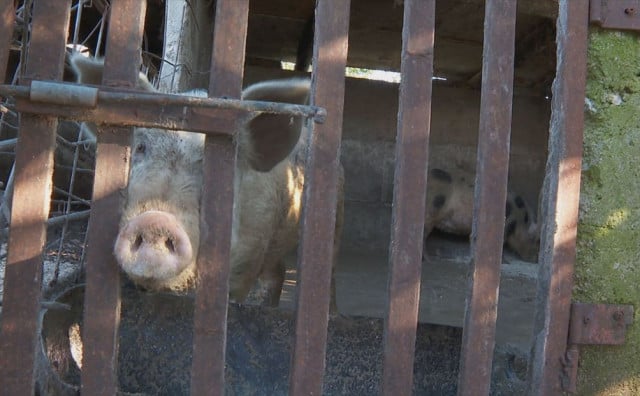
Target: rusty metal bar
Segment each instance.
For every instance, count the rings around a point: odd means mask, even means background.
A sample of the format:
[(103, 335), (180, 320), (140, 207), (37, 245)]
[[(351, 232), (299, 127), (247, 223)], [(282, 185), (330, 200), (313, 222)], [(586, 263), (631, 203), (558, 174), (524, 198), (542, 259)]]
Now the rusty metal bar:
[(572, 286), (576, 251), (575, 247), (577, 230), (581, 169), (584, 117), (583, 110), (585, 94), (589, 1), (561, 0), (559, 4), (559, 14), (557, 22), (557, 72), (553, 87), (552, 111), (549, 142), (549, 154), (540, 210), (545, 220), (541, 235), (540, 261), (534, 334), (535, 342), (532, 355), (529, 386), (529, 395), (561, 394), (562, 390), (562, 363), (565, 358), (569, 325)]
[(342, 133), (344, 98), (344, 79), (347, 56), (350, 0), (317, 0), (312, 80), (311, 103), (327, 109), (327, 118), (325, 124), (312, 126), (311, 141), (305, 170), (304, 203), (301, 224), (301, 240), (298, 252), (298, 283), (296, 303), (297, 308), (290, 378), (290, 395), (321, 395), (324, 374), (329, 306), (337, 194), (339, 151)]
[(387, 314), (385, 318), (382, 394), (387, 395), (410, 395), (413, 388), (413, 369), (420, 289), (425, 210), (426, 181), (430, 130), (435, 22), (435, 0), (420, 1), (409, 0), (404, 3), (403, 41), (399, 106), (396, 146), (396, 160), (392, 217), (393, 225), (390, 248), (390, 264), (388, 286), (389, 292)]
[(150, 104), (105, 104), (93, 109), (47, 104), (40, 104), (19, 100), (16, 105), (16, 109), (22, 112), (40, 114), (58, 115), (62, 118), (93, 122), (97, 125), (121, 125), (151, 128), (160, 128), (174, 130), (185, 130), (213, 134), (232, 134), (238, 117), (243, 113), (235, 110), (220, 110), (213, 114), (205, 109), (182, 106), (166, 106)]
[[(202, 201), (200, 220), (200, 244), (197, 262), (199, 282), (196, 292), (194, 319), (193, 361), (191, 375), (191, 395), (223, 395), (225, 387), (224, 375), (225, 367), (228, 299), (233, 201), (234, 197), (235, 147), (230, 136), (209, 136), (205, 138)], [(249, 0), (217, 0), (209, 90), (209, 96), (236, 98), (241, 97), (249, 7)]]
[(4, 82), (6, 74), (10, 48), (13, 35), (15, 18), (15, 11), (14, 0), (0, 0), (0, 82)]
[[(38, 317), (40, 309), (43, 255), (46, 238), (46, 222), (49, 214), (57, 118), (23, 115), (21, 119), (15, 161), (16, 172), (13, 197), (4, 293), (0, 345), (0, 388), (5, 395), (34, 395), (34, 372), (36, 345), (39, 339)], [(64, 48), (69, 21), (69, 9), (71, 1), (50, 0), (36, 2), (33, 9), (32, 30), (28, 61), (24, 76), (27, 80), (36, 76), (53, 80), (62, 78), (64, 64)]]
[[(326, 116), (326, 110), (314, 106), (245, 100), (214, 98), (206, 98), (173, 94), (149, 93), (138, 91), (116, 91), (112, 89), (99, 89), (87, 85), (53, 82), (32, 81), (32, 87), (0, 85), (0, 95), (11, 96), (22, 99), (31, 99), (31, 101), (23, 101), (23, 107), (19, 111), (43, 114), (57, 114), (69, 118), (84, 114), (84, 112), (93, 112), (104, 113), (110, 110), (115, 117), (119, 113), (130, 113), (138, 110), (138, 106), (152, 108), (161, 114), (142, 114), (144, 120), (138, 120), (133, 115), (129, 117), (128, 125), (145, 126), (154, 123), (154, 118), (164, 117), (168, 119), (160, 127), (179, 130), (193, 130), (190, 120), (192, 115), (198, 116), (200, 112), (211, 113), (202, 110), (214, 108), (224, 111), (231, 116), (208, 115), (207, 122), (214, 122), (218, 118), (233, 118), (239, 116), (241, 112), (250, 112), (280, 114), (289, 114), (293, 116), (312, 117), (315, 122), (322, 123)], [(57, 93), (66, 93), (74, 103), (61, 103), (61, 96)], [(34, 90), (33, 84), (47, 86), (46, 92)], [(100, 116), (94, 115), (93, 118), (97, 119), (104, 115), (111, 125), (111, 114), (105, 114)], [(85, 90), (84, 98), (79, 97), (77, 88)], [(205, 128), (196, 124), (204, 132), (211, 130), (211, 126)], [(172, 116), (168, 117), (163, 114), (168, 111)]]
[(458, 395), (488, 395), (490, 389), (493, 353), (495, 337), (505, 217), (512, 108), (515, 43), (516, 0), (488, 0), (485, 4), (485, 21), (483, 53), (483, 65), (476, 181), (474, 199), (474, 214), (472, 227), (471, 246), (473, 257), (470, 273), (470, 288), (467, 294), (458, 390)]
[[(92, 215), (89, 222), (86, 276), (86, 289), (84, 305), (83, 358), (81, 385), (82, 394), (93, 395), (115, 395), (117, 390), (118, 329), (120, 317), (120, 288), (119, 269), (112, 252), (118, 229), (124, 194), (127, 184), (130, 153), (131, 128), (113, 127), (104, 127), (98, 130), (95, 175), (93, 192)], [(134, 88), (137, 82), (141, 56), (141, 47), (146, 1), (134, 0), (112, 0), (111, 5), (109, 31), (107, 42), (103, 85)]]

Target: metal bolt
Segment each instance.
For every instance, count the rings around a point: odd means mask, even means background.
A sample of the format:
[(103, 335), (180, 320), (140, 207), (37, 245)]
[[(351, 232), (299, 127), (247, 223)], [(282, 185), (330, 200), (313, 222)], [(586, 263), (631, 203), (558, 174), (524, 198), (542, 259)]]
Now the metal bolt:
[(625, 8), (624, 13), (631, 16), (635, 15), (636, 11), (636, 9), (634, 8), (628, 7), (630, 8)]

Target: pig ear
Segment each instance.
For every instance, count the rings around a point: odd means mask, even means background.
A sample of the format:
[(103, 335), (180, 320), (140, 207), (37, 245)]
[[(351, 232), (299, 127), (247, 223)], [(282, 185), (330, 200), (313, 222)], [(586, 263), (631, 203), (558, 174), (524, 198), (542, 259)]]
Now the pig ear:
[[(242, 133), (245, 136), (239, 136), (239, 154), (248, 161), (249, 165), (256, 170), (266, 172), (270, 170), (289, 155), (299, 140), (303, 122), (303, 118), (277, 114), (266, 114), (262, 113), (251, 119)], [(247, 100), (265, 101), (298, 104), (307, 104), (309, 95), (310, 79), (287, 79), (285, 80), (276, 80), (264, 82), (250, 86), (243, 92), (242, 99)]]
[[(104, 59), (100, 58), (95, 58), (86, 56), (78, 52), (73, 52), (68, 55), (68, 61), (72, 69), (76, 76), (76, 81), (83, 84), (100, 85), (102, 81), (104, 66)], [(139, 73), (137, 84), (137, 88), (146, 91), (156, 92), (156, 90), (144, 74)]]
[[(89, 57), (79, 52), (72, 52), (67, 55), (68, 62), (76, 77), (76, 82), (85, 84), (96, 85), (102, 84), (102, 80), (104, 67), (104, 59)], [(97, 132), (97, 128), (95, 124), (86, 122), (81, 124), (81, 132), (85, 137), (96, 141)], [(144, 74), (140, 73), (138, 79), (137, 88), (146, 91), (156, 91), (152, 84), (148, 80)]]

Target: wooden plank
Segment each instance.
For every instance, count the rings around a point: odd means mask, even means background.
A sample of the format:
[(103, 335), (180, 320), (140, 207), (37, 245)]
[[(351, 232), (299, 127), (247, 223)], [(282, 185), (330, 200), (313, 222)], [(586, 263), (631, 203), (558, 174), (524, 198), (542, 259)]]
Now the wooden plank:
[(314, 124), (305, 172), (304, 203), (301, 224), (301, 240), (298, 253), (297, 310), (295, 324), (295, 334), (290, 377), (290, 395), (321, 395), (325, 364), (327, 330), (330, 296), (330, 288), (336, 214), (339, 153), (342, 131), (344, 99), (344, 76), (346, 64), (350, 7), (350, 0), (318, 0), (316, 14), (314, 53), (314, 64), (312, 79), (311, 103), (327, 109), (327, 119), (322, 125)]
[[(0, 388), (5, 395), (34, 395), (34, 370), (36, 347), (39, 341), (39, 319), (44, 245), (46, 241), (46, 222), (49, 214), (52, 185), (53, 157), (57, 124), (57, 118), (22, 115), (17, 143), (15, 164), (16, 170), (13, 198), (3, 301), (2, 324), (0, 342)], [(32, 27), (28, 61), (21, 84), (26, 84), (34, 77), (61, 80), (64, 66), (64, 49), (69, 21), (69, 9), (72, 1), (49, 0), (36, 2), (33, 9)]]
[(413, 386), (413, 367), (420, 289), (425, 210), (426, 183), (430, 129), (435, 23), (435, 0), (422, 1), (406, 0), (404, 8), (403, 45), (396, 147), (396, 160), (392, 217), (392, 232), (390, 248), (390, 258), (388, 310), (385, 319), (383, 376), (382, 391), (383, 395), (411, 395)]
[(458, 391), (458, 395), (489, 395), (496, 324), (505, 218), (513, 90), (516, 2), (509, 0), (488, 0), (485, 7), (485, 21), (482, 82), (476, 182), (475, 186), (474, 211), (471, 240), (473, 259), (470, 271), (470, 288), (467, 295), (467, 306), (464, 325)]
[[(128, 178), (130, 154), (131, 128), (113, 127), (104, 127), (99, 129), (97, 140), (95, 177), (93, 193), (92, 212), (89, 223), (84, 311), (83, 347), (83, 366), (81, 382), (82, 393), (89, 395), (114, 395), (117, 390), (118, 327), (120, 316), (120, 288), (119, 269), (112, 252), (119, 225)], [(141, 46), (146, 2), (137, 0), (114, 0), (111, 4), (109, 30), (107, 41), (103, 85), (128, 88), (135, 88), (138, 77), (141, 55)]]
[(534, 344), (528, 394), (536, 395), (562, 394), (562, 373), (568, 335), (576, 246), (582, 153), (588, 34), (589, 1), (560, 0), (560, 9), (557, 24), (557, 73), (553, 88), (552, 111), (549, 144), (549, 156), (541, 206), (544, 222), (541, 235), (540, 262), (536, 312), (534, 326)]
[[(234, 195), (235, 147), (230, 136), (209, 136), (205, 139), (202, 201), (200, 223), (200, 244), (197, 263), (199, 282), (196, 292), (194, 319), (194, 332), (191, 395), (223, 395), (225, 387), (224, 375), (225, 365), (229, 269), (233, 203)], [(249, 0), (218, 0), (217, 5), (209, 87), (209, 96), (240, 98), (242, 87), (248, 18)]]

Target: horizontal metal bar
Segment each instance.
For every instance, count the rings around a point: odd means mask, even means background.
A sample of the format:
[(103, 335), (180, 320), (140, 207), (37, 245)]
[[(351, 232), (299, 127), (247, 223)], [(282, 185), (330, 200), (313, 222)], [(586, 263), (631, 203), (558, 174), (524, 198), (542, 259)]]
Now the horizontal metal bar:
[[(96, 108), (104, 104), (150, 105), (191, 107), (196, 108), (209, 108), (244, 111), (249, 112), (279, 114), (288, 114), (312, 119), (318, 123), (323, 123), (326, 118), (326, 109), (314, 106), (269, 102), (219, 98), (208, 98), (174, 94), (152, 93), (128, 90), (112, 90), (106, 87), (100, 87), (97, 93), (97, 103), (91, 106), (85, 104), (85, 107)], [(55, 90), (59, 92), (64, 92), (81, 87), (96, 89), (92, 86), (68, 83), (33, 81), (31, 87), (8, 85), (0, 85), (0, 95), (33, 100), (32, 93), (35, 83), (38, 88), (45, 82), (48, 90)], [(61, 103), (59, 99), (48, 95), (37, 95), (38, 103), (58, 105), (72, 103)]]
[(97, 125), (130, 126), (190, 131), (216, 135), (233, 135), (236, 130), (236, 125), (240, 112), (236, 110), (217, 110), (214, 115), (212, 111), (206, 109), (181, 106), (166, 105), (118, 103), (103, 103), (92, 109), (44, 103), (39, 103), (18, 99), (15, 107), (19, 112), (56, 116), (62, 118), (94, 123)]
[[(90, 209), (82, 211), (54, 217), (48, 219), (46, 223), (47, 227), (55, 226), (64, 223), (64, 221), (70, 221), (68, 222), (83, 220), (89, 218), (91, 210)], [(0, 236), (8, 235), (9, 231), (9, 228), (5, 228), (0, 230)]]
[(79, 106), (87, 107), (91, 108), (97, 106), (98, 94), (98, 88), (74, 84), (68, 84), (56, 82), (42, 81), (32, 81), (30, 89), (30, 100), (36, 102), (54, 103), (62, 105)]

